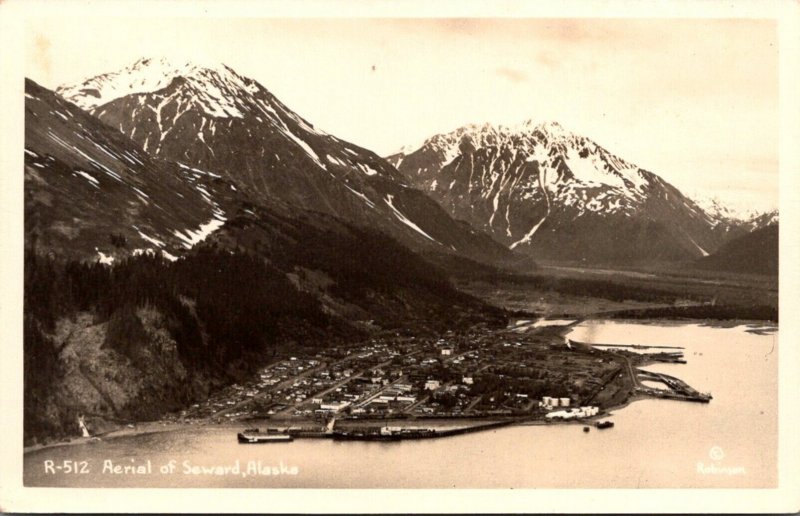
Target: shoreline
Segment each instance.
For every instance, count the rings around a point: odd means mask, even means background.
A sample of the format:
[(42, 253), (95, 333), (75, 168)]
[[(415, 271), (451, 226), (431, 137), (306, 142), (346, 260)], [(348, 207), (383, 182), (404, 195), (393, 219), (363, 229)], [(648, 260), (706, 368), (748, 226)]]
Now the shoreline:
[[(23, 455), (51, 448), (80, 445), (103, 440), (174, 431), (196, 427), (241, 428), (249, 425), (298, 426), (306, 424), (320, 425), (319, 422), (302, 419), (272, 419), (265, 418), (248, 421), (228, 421), (221, 423), (206, 421), (194, 421), (186, 422), (162, 420), (134, 423), (133, 429), (125, 426), (91, 437), (74, 437), (66, 441), (56, 441), (23, 446)], [(539, 426), (589, 423), (600, 418), (613, 416), (613, 412), (620, 410), (637, 401), (660, 398), (635, 394), (620, 404), (603, 409), (601, 414), (589, 418), (565, 420), (545, 420), (543, 416), (497, 417), (486, 416), (403, 419), (386, 419), (340, 420), (344, 426), (358, 425), (375, 426), (389, 425), (396, 426), (418, 426), (424, 424), (451, 427), (480, 426), (487, 423), (511, 420), (509, 426)], [(711, 319), (685, 319), (663, 318), (646, 319), (624, 318), (610, 318), (605, 314), (597, 314), (597, 317), (587, 316), (571, 317), (577, 320), (562, 327), (560, 333), (566, 334), (576, 326), (588, 321), (603, 321), (615, 323), (680, 326), (693, 324), (718, 328), (734, 328), (742, 326), (747, 328), (743, 331), (774, 332), (779, 331), (779, 324), (772, 321), (738, 319), (726, 321), (719, 321)]]
[[(452, 429), (479, 427), (508, 421), (508, 427), (519, 426), (553, 426), (568, 425), (593, 426), (595, 422), (613, 417), (614, 413), (638, 401), (660, 399), (636, 393), (618, 405), (605, 409), (597, 415), (584, 418), (568, 419), (549, 419), (525, 416), (518, 419), (510, 418), (471, 417), (455, 418), (440, 418), (365, 420), (346, 420), (346, 426), (362, 425), (367, 426), (393, 426), (406, 427), (431, 426), (444, 427)], [(246, 422), (227, 422), (223, 423), (201, 422), (194, 423), (184, 422), (150, 422), (142, 423), (133, 428), (125, 428), (111, 431), (101, 436), (95, 436), (87, 438), (79, 437), (66, 442), (57, 442), (30, 446), (23, 449), (23, 455), (47, 449), (85, 444), (98, 441), (177, 431), (189, 428), (228, 428), (235, 430), (250, 426), (265, 426), (264, 423), (279, 423), (272, 426), (298, 426), (308, 421), (302, 421), (260, 419)]]
[[(558, 419), (550, 420), (528, 416), (518, 418), (486, 417), (439, 418), (366, 420), (343, 420), (343, 426), (391, 426), (408, 427), (431, 426), (453, 430), (467, 428), (475, 428), (507, 422), (507, 426), (536, 426), (573, 425), (578, 424), (591, 425), (596, 421), (611, 416), (611, 411), (623, 408), (635, 400), (628, 400), (624, 404), (605, 410), (596, 416), (578, 419)], [(300, 420), (293, 422), (289, 420), (276, 420), (262, 419), (245, 422), (227, 422), (223, 423), (201, 422), (194, 423), (182, 422), (150, 422), (142, 423), (133, 428), (124, 428), (112, 431), (100, 436), (74, 438), (67, 442), (57, 442), (33, 445), (23, 449), (23, 455), (54, 448), (80, 445), (95, 442), (144, 435), (178, 431), (190, 428), (227, 428), (238, 431), (247, 426), (266, 426), (265, 423), (273, 423), (273, 426), (298, 426), (308, 422)], [(636, 398), (646, 399), (648, 397), (636, 396)]]

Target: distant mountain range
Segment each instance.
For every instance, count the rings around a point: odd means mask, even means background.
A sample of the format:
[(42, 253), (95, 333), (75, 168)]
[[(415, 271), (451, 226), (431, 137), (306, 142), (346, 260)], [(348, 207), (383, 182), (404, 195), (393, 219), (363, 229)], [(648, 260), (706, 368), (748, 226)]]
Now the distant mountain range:
[(753, 219), (750, 224), (735, 220), (720, 213), (707, 212), (662, 178), (611, 153), (590, 139), (568, 131), (555, 122), (538, 123), (527, 121), (518, 126), (470, 125), (429, 138), (421, 147), (391, 155), (387, 159), (401, 171), (409, 183), (425, 191), (452, 215), (492, 235), (496, 241), (540, 259), (589, 263), (624, 264), (663, 261), (685, 261), (708, 255), (729, 239), (753, 229), (764, 221)]
[[(139, 232), (161, 243), (169, 256), (224, 222), (225, 202), (244, 198), (271, 205), (327, 214), (356, 225), (376, 229), (425, 254), (452, 253), (489, 264), (520, 264), (520, 253), (535, 259), (586, 263), (621, 264), (692, 260), (710, 254), (731, 239), (768, 224), (778, 213), (738, 215), (717, 200), (692, 200), (662, 178), (618, 157), (588, 138), (567, 131), (557, 123), (528, 121), (517, 126), (471, 125), (429, 138), (418, 149), (408, 148), (386, 159), (321, 131), (284, 105), (260, 84), (223, 65), (211, 67), (144, 58), (126, 68), (57, 88), (62, 113), (69, 119), (76, 105), (121, 133), (134, 143), (127, 153), (145, 155), (151, 175), (154, 167), (175, 167), (179, 175), (198, 179), (189, 191), (148, 180), (146, 172), (137, 176), (137, 189), (146, 195), (182, 195), (191, 202), (139, 202), (144, 213), (152, 212), (153, 234), (133, 223), (117, 228), (122, 235), (148, 249)], [(61, 141), (89, 146), (81, 151), (114, 170), (101, 149), (69, 131)], [(194, 217), (172, 225), (167, 205)], [(110, 214), (121, 199), (94, 193)], [(46, 122), (56, 129), (70, 125), (67, 119)], [(123, 220), (102, 219), (110, 232)], [(78, 153), (72, 153), (79, 164), (93, 166)], [(44, 126), (39, 132), (56, 145)], [(205, 200), (200, 204), (190, 201), (197, 194)], [(123, 172), (127, 170), (125, 158), (120, 158)], [(176, 174), (163, 171), (158, 178)]]
[(211, 172), (235, 184), (241, 193), (265, 202), (283, 202), (296, 208), (326, 213), (347, 221), (384, 232), (417, 250), (458, 254), (481, 261), (495, 263), (515, 260), (514, 255), (486, 235), (452, 219), (443, 209), (421, 192), (406, 185), (403, 176), (383, 159), (371, 152), (318, 130), (283, 104), (261, 85), (223, 65), (211, 68), (162, 60), (143, 59), (120, 71), (101, 75), (78, 84), (57, 88), (59, 94), (125, 134), (151, 156), (182, 163), (190, 167)]

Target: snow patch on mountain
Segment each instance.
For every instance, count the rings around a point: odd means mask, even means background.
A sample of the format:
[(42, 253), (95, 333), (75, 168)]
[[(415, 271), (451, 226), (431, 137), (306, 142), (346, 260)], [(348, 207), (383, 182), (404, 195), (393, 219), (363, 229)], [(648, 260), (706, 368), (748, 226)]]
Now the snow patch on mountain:
[(179, 230), (176, 230), (172, 233), (183, 241), (185, 248), (189, 249), (206, 239), (210, 235), (224, 225), (225, 221), (224, 219), (221, 220), (215, 217), (206, 223), (201, 225), (197, 230), (186, 229), (185, 233)]
[(739, 206), (734, 203), (724, 201), (718, 196), (710, 196), (695, 191), (689, 193), (689, 196), (694, 203), (717, 223), (726, 219), (734, 221), (744, 222), (749, 221), (763, 214), (763, 213), (749, 206)]
[(135, 226), (134, 225), (134, 229), (136, 229), (141, 238), (159, 247), (164, 247), (165, 243), (162, 241), (153, 237), (147, 235), (140, 230)]
[(128, 95), (153, 92), (166, 88), (176, 78), (181, 77), (200, 86), (197, 90), (197, 102), (205, 108), (206, 112), (215, 117), (242, 117), (241, 113), (233, 102), (224, 94), (223, 89), (238, 87), (247, 89), (248, 85), (238, 75), (225, 65), (201, 66), (192, 62), (171, 61), (165, 58), (158, 59), (144, 58), (120, 71), (103, 74), (78, 84), (60, 86), (56, 89), (57, 93), (86, 110), (91, 110), (114, 100)]
[(98, 262), (105, 265), (112, 265), (114, 261), (114, 257), (110, 255), (107, 255), (101, 251), (97, 250), (97, 248), (94, 249), (96, 250), (98, 257)]
[(394, 206), (393, 201), (393, 195), (387, 194), (385, 202), (390, 208), (398, 220), (423, 236), (432, 241), (437, 242), (437, 241), (408, 218)]
[(83, 171), (79, 170), (75, 170), (75, 174), (76, 174), (87, 179), (92, 186), (98, 189), (100, 189), (99, 182), (98, 180), (89, 174)]

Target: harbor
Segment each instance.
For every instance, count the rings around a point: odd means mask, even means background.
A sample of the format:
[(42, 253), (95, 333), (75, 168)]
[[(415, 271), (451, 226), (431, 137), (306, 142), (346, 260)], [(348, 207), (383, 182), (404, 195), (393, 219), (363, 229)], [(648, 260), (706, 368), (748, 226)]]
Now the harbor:
[[(592, 341), (586, 334), (591, 331), (598, 342), (685, 343), (688, 364), (655, 363), (635, 365), (634, 372), (653, 372), (679, 377), (692, 386), (713, 392), (713, 403), (674, 403), (638, 390), (623, 403), (605, 408), (592, 418), (558, 421), (525, 417), (493, 428), (481, 425), (501, 422), (503, 418), (461, 418), (355, 419), (338, 416), (334, 429), (350, 432), (368, 427), (371, 432), (387, 426), (449, 430), (469, 426), (483, 428), (449, 435), (446, 439), (403, 439), (391, 442), (342, 440), (322, 436), (326, 425), (311, 418), (299, 421), (286, 414), (243, 421), (153, 424), (154, 428), (129, 429), (123, 436), (108, 435), (97, 441), (39, 449), (25, 454), (25, 485), (45, 487), (182, 487), (307, 488), (360, 486), (367, 488), (633, 488), (637, 487), (672, 488), (689, 484), (710, 488), (744, 487), (767, 488), (776, 485), (775, 461), (768, 456), (748, 454), (752, 448), (766, 449), (775, 446), (776, 399), (762, 396), (774, 385), (777, 353), (771, 353), (773, 337), (748, 333), (745, 327), (723, 328), (698, 325), (665, 325), (593, 321), (581, 324), (575, 331), (575, 340)], [(193, 474), (111, 475), (101, 473), (104, 460), (119, 464), (153, 464), (154, 469), (173, 460), (211, 469), (240, 462), (243, 472), (251, 461), (274, 467), (297, 468), (298, 475), (197, 475)], [(723, 427), (737, 428), (736, 432), (718, 433), (714, 443), (726, 451), (725, 465), (745, 468), (748, 475), (699, 475), (696, 462), (707, 461), (710, 443), (703, 437)], [(241, 445), (235, 437), (238, 432), (260, 426), (262, 431), (268, 428), (288, 429), (294, 441), (279, 445)], [(68, 460), (86, 460), (90, 473), (83, 475), (49, 475), (42, 466), (47, 459), (59, 463)], [(643, 446), (641, 435), (660, 435), (660, 446)], [(614, 426), (603, 430), (594, 425), (608, 419)], [(562, 408), (560, 398), (558, 410), (578, 409), (584, 403)], [(351, 467), (356, 456), (360, 467)], [(614, 373), (615, 378), (626, 369)]]

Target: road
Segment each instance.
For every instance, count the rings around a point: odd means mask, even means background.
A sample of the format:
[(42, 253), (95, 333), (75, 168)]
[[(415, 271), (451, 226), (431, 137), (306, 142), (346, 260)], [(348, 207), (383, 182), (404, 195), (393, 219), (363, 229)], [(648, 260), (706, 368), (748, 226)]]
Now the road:
[(254, 401), (264, 399), (271, 396), (273, 392), (277, 391), (294, 383), (298, 380), (304, 378), (309, 375), (317, 372), (327, 367), (327, 364), (323, 362), (317, 366), (311, 369), (309, 369), (298, 375), (290, 377), (283, 381), (270, 387), (268, 390), (263, 391), (256, 395), (245, 399), (235, 404), (220, 410), (210, 415), (205, 418), (208, 420), (220, 417), (226, 414)]
[[(366, 368), (354, 373), (349, 377), (343, 379), (335, 383), (331, 386), (322, 391), (312, 394), (309, 398), (323, 397), (323, 396), (348, 383), (354, 379), (362, 375), (367, 371), (373, 369), (387, 366), (391, 363), (392, 359), (390, 359), (374, 366)], [(276, 413), (276, 415), (284, 415), (292, 410), (293, 410), (305, 403), (307, 403), (308, 399), (307, 399), (297, 402)]]

